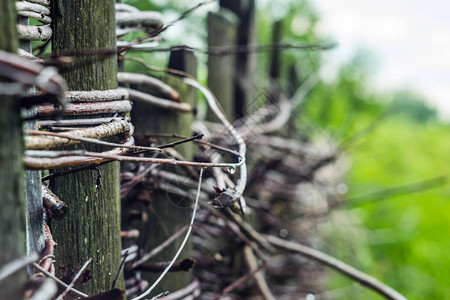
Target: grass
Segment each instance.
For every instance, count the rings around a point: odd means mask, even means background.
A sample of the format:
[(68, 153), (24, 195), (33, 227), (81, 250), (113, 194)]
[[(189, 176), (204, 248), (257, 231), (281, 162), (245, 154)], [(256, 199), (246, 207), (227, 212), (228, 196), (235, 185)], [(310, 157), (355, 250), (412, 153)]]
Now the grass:
[[(390, 285), (411, 299), (450, 299), (450, 256), (447, 251), (450, 247), (450, 235), (447, 233), (450, 227), (450, 185), (444, 184), (439, 187), (418, 192), (394, 197), (378, 198), (372, 203), (334, 213), (327, 227), (328, 237), (326, 241), (332, 248), (331, 253)], [(349, 198), (373, 191), (378, 191), (393, 186), (418, 182), (442, 175), (450, 176), (450, 127), (436, 122), (424, 123), (417, 123), (405, 118), (396, 118), (392, 117), (380, 123), (377, 128), (348, 150), (352, 165), (348, 175)], [(334, 273), (331, 277), (331, 288), (350, 286), (351, 282)], [(357, 299), (382, 299), (372, 293), (357, 287)], [(342, 299), (356, 299), (347, 295)], [(352, 294), (356, 288), (351, 288)]]

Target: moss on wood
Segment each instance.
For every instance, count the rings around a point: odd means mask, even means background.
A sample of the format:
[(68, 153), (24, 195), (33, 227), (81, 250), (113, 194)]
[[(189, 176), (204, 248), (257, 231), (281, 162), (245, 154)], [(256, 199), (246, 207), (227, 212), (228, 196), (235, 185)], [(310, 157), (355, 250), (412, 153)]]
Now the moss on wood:
[[(24, 175), (22, 158), (23, 156), (22, 125), (20, 115), (19, 99), (15, 96), (8, 96), (2, 95), (0, 90), (0, 100), (2, 106), (0, 110), (0, 218), (0, 244), (2, 248), (0, 252), (0, 268), (15, 259), (25, 256), (25, 198), (23, 181)], [(11, 0), (0, 1), (0, 26), (2, 29), (0, 36), (0, 49), (15, 53), (17, 49), (18, 43), (16, 32), (16, 24), (15, 1)], [(0, 299), (19, 299), (23, 298), (23, 285), (26, 279), (25, 270), (23, 269), (0, 282)]]
[[(119, 180), (119, 165), (116, 161), (99, 167), (102, 184), (97, 186), (98, 171), (89, 170), (58, 178), (52, 182), (53, 192), (69, 205), (69, 209), (66, 218), (60, 222), (52, 221), (52, 229), (55, 240), (58, 244), (56, 252), (57, 258), (57, 266), (69, 263), (76, 267), (81, 265), (92, 256), (93, 262), (89, 267), (92, 271), (93, 278), (80, 289), (86, 293), (91, 294), (110, 289), (121, 260)], [(76, 1), (68, 0), (57, 0), (54, 4), (55, 15), (54, 20), (53, 50), (55, 54), (70, 55), (73, 62), (62, 69), (62, 73), (67, 82), (69, 90), (101, 90), (117, 88), (117, 62), (115, 52), (115, 31), (114, 0), (105, 1), (85, 0)], [(90, 150), (100, 150), (100, 146), (91, 146)], [(123, 279), (118, 282), (118, 287), (123, 288)]]

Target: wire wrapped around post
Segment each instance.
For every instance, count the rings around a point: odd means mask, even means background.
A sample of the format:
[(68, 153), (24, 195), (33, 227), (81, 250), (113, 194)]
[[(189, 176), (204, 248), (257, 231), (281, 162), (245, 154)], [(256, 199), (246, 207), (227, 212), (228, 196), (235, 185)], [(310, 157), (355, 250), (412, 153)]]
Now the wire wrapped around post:
[(23, 40), (34, 41), (48, 41), (51, 37), (53, 33), (51, 27), (52, 18), (50, 17), (51, 13), (49, 6), (50, 6), (50, 1), (44, 0), (31, 0), (27, 1), (16, 1), (16, 9), (19, 16), (26, 18), (31, 18), (36, 20), (42, 23), (42, 25), (33, 25), (17, 24), (17, 30), (19, 39)]
[[(58, 116), (63, 119), (57, 120), (38, 120), (38, 124), (51, 124), (50, 129), (54, 131), (60, 131), (59, 128), (69, 123), (73, 126), (84, 126), (77, 129), (66, 131), (64, 135), (75, 139), (53, 136), (27, 136), (26, 141), (27, 150), (46, 150), (51, 148), (60, 147), (76, 144), (87, 140), (98, 139), (115, 136), (122, 136), (122, 144), (109, 151), (102, 152), (103, 154), (118, 155), (124, 155), (134, 144), (134, 140), (132, 134), (134, 130), (129, 117), (123, 116), (131, 111), (131, 103), (128, 99), (130, 94), (124, 89), (119, 88), (110, 90), (78, 91), (69, 91), (64, 94), (64, 100), (68, 103), (63, 110), (50, 104), (37, 105), (37, 115), (38, 119), (46, 119)], [(30, 169), (49, 169), (90, 164), (98, 164), (109, 160), (107, 159), (79, 156), (70, 156), (66, 157), (37, 159), (32, 157), (25, 157), (25, 166)], [(104, 117), (112, 113), (114, 117)], [(83, 118), (76, 118), (76, 116), (83, 116)], [(85, 119), (84, 116), (89, 116), (89, 119)], [(99, 122), (94, 122), (97, 118)], [(124, 117), (116, 118), (121, 115)], [(88, 123), (84, 120), (90, 120)]]
[(128, 33), (141, 32), (145, 32), (151, 34), (154, 32), (158, 32), (162, 28), (163, 24), (161, 13), (154, 11), (141, 11), (130, 5), (119, 3), (115, 3), (116, 21), (116, 28), (117, 46), (122, 47), (128, 50), (134, 50), (132, 49), (143, 50), (150, 49), (158, 45), (157, 39), (150, 38), (150, 42), (143, 43), (134, 41), (130, 42), (124, 41), (123, 39)]

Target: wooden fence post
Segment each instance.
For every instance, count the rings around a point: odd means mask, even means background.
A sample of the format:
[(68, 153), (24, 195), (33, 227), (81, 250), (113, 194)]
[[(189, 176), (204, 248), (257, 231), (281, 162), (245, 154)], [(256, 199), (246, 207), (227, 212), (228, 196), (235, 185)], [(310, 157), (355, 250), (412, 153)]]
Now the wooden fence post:
[[(237, 118), (243, 117), (246, 113), (245, 111), (250, 101), (252, 101), (255, 96), (252, 87), (254, 75), (253, 75), (256, 65), (255, 53), (243, 52), (236, 55), (236, 70), (234, 100), (235, 98), (235, 114)], [(237, 33), (238, 32), (236, 45), (245, 46), (255, 44), (256, 35), (255, 32), (255, 0), (242, 0), (238, 1), (232, 0), (220, 0), (220, 6), (232, 10), (239, 18)]]
[[(231, 121), (235, 114), (235, 108), (234, 99), (236, 71), (235, 63), (236, 63), (235, 55), (231, 55), (219, 56), (209, 55), (207, 64), (208, 66), (208, 86), (215, 95), (219, 101), (225, 114)], [(232, 46), (236, 44), (237, 38), (236, 34), (238, 21), (237, 16), (230, 10), (223, 8), (216, 12), (210, 12), (207, 19), (208, 33), (208, 47)], [(209, 120), (218, 122), (217, 118), (211, 110), (208, 110), (207, 116)]]
[[(274, 79), (275, 80), (279, 79), (280, 75), (281, 62), (280, 58), (281, 54), (281, 50), (279, 49), (275, 49), (271, 52), (270, 65), (269, 74), (270, 78)], [(272, 45), (276, 45), (280, 44), (282, 36), (282, 20), (278, 20), (273, 24), (272, 31), (273, 29), (272, 36)]]
[[(119, 177), (119, 162), (113, 162), (99, 167), (102, 183), (97, 188), (96, 183), (98, 173), (94, 170), (89, 170), (54, 179), (51, 184), (54, 193), (66, 202), (69, 207), (66, 217), (62, 220), (52, 222), (52, 230), (55, 240), (58, 244), (56, 250), (57, 266), (71, 262), (74, 267), (78, 267), (92, 257), (93, 261), (89, 267), (92, 271), (93, 278), (82, 286), (81, 290), (88, 294), (96, 293), (110, 288), (120, 264), (121, 259)], [(54, 20), (53, 47), (54, 55), (68, 51), (75, 53), (83, 51), (91, 52), (90, 55), (77, 54), (72, 56), (72, 63), (60, 70), (67, 82), (68, 90), (100, 90), (117, 88), (117, 62), (116, 55), (112, 54), (115, 50), (115, 0), (102, 1), (88, 0), (81, 1), (63, 0), (56, 0)], [(93, 55), (96, 51), (107, 50), (111, 53)], [(124, 288), (123, 277), (118, 282), (117, 287)], [(98, 150), (103, 149), (98, 146), (90, 146), (90, 149)]]
[[(44, 230), (44, 223), (42, 191), (41, 171), (31, 170), (25, 170), (25, 184), (26, 206), (26, 250), (28, 255), (33, 252), (42, 253), (45, 245)], [(19, 39), (19, 48), (29, 53), (32, 53), (31, 41), (23, 39)], [(24, 130), (38, 130), (37, 123), (33, 118), (24, 122)], [(36, 107), (32, 107), (28, 109), (23, 109), (23, 115), (29, 117), (36, 115)], [(29, 18), (25, 17), (19, 16), (18, 20), (18, 24), (29, 25)], [(36, 270), (31, 266), (28, 266), (28, 273), (30, 277)], [(31, 87), (31, 92), (34, 90)]]
[[(0, 244), (2, 248), (0, 252), (0, 267), (12, 261), (25, 255), (25, 197), (23, 187), (24, 170), (22, 161), (23, 155), (23, 148), (22, 125), (20, 111), (20, 101), (17, 96), (0, 95), (1, 106), (0, 113), (0, 219)], [(2, 29), (2, 33), (0, 36), (0, 49), (14, 53), (17, 51), (18, 43), (16, 31), (16, 24), (15, 1), (11, 0), (0, 1), (0, 25)], [(23, 299), (23, 292), (22, 288), (26, 278), (24, 269), (0, 281), (0, 299)]]
[[(178, 203), (180, 197), (169, 194), (165, 191), (152, 191), (150, 204), (134, 201), (132, 195), (129, 204), (129, 208), (140, 210), (148, 214), (148, 222), (127, 222), (129, 227), (138, 229), (140, 233), (137, 244), (146, 254), (163, 242), (171, 235), (189, 223), (192, 213), (191, 200), (183, 200), (183, 204)], [(143, 135), (153, 133), (176, 133), (189, 136), (192, 132), (190, 128), (194, 117), (193, 113), (177, 112), (152, 106), (148, 104), (136, 102), (131, 113), (133, 123), (136, 127), (136, 135)], [(175, 273), (168, 273), (151, 294), (155, 295), (164, 291), (174, 291), (182, 288), (189, 284), (192, 277), (191, 272), (179, 272)], [(171, 52), (169, 68), (186, 72), (194, 76), (196, 75), (196, 57), (191, 53), (181, 50)], [(183, 83), (179, 77), (168, 76), (161, 79), (179, 92), (182, 101), (195, 106), (197, 97), (197, 91)], [(182, 238), (180, 238), (159, 254), (151, 259), (155, 262), (171, 260), (181, 244)], [(188, 160), (193, 159), (193, 143), (188, 143), (174, 148)], [(179, 259), (191, 257), (191, 242), (189, 241), (180, 255)], [(160, 274), (145, 273), (141, 276), (151, 284), (155, 281)], [(177, 172), (183, 171), (181, 168), (176, 168)], [(138, 189), (137, 194), (145, 192)], [(175, 168), (170, 167), (171, 172)], [(176, 185), (176, 181), (171, 183)]]

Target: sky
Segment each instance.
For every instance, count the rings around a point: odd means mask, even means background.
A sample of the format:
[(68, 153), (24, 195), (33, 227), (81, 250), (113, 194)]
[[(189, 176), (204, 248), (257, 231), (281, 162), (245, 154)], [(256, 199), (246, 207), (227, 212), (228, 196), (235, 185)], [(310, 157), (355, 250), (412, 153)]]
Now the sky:
[(450, 11), (450, 0), (432, 0), (428, 1), (418, 0), (338, 0), (314, 0), (313, 2), (322, 18), (318, 28), (320, 32), (335, 39), (339, 44), (338, 48), (324, 55), (326, 63), (324, 70), (325, 76), (333, 73), (337, 66), (350, 59), (360, 48), (370, 52), (378, 66), (372, 82), (375, 88), (385, 91), (406, 87), (410, 88), (424, 96), (431, 107), (437, 108), (440, 116), (443, 120), (450, 122), (450, 19), (448, 15)]

